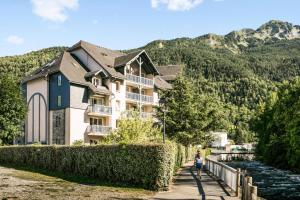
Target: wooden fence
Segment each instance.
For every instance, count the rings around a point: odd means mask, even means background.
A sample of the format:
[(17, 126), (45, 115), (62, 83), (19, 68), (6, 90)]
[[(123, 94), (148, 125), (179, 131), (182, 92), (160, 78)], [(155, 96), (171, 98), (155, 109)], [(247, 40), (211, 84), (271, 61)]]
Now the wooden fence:
[(236, 196), (241, 197), (242, 200), (256, 200), (260, 199), (257, 195), (257, 187), (252, 185), (252, 177), (248, 176), (244, 173), (242, 173), (240, 169), (235, 169), (229, 166), (215, 160), (209, 157), (208, 156), (205, 160), (206, 171), (207, 170), (220, 180), (233, 191), (235, 192)]

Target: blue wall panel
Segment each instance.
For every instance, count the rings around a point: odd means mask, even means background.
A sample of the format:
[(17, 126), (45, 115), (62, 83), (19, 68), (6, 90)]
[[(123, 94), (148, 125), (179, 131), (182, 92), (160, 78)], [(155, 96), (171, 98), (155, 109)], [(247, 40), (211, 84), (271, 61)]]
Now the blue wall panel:
[[(69, 82), (64, 75), (60, 73), (55, 73), (57, 74), (52, 74), (49, 79), (49, 109), (52, 110), (56, 110), (63, 109), (69, 107), (70, 107), (70, 84)], [(59, 94), (61, 97), (61, 106), (58, 106), (58, 102), (57, 102)], [(58, 76), (61, 75), (61, 86), (58, 85)]]

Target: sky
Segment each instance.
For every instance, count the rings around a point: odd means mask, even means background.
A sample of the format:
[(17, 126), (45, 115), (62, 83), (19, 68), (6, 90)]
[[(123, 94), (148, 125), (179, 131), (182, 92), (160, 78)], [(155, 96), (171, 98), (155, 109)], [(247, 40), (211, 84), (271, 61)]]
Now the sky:
[(295, 24), (300, 25), (300, 0), (0, 0), (1, 11), (0, 16), (0, 56), (17, 55), (44, 48), (55, 46), (71, 46), (80, 40), (84, 40), (101, 46), (116, 50), (136, 48), (158, 39), (172, 39), (180, 37), (196, 37), (204, 34), (211, 33), (223, 35), (235, 30), (246, 28), (256, 29), (261, 25), (273, 19), (285, 21)]

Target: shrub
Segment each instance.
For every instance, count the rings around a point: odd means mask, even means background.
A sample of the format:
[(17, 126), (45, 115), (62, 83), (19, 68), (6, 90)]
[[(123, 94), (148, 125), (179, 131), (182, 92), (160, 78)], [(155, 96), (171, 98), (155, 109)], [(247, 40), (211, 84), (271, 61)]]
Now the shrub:
[(135, 144), (125, 145), (107, 145), (85, 146), (14, 146), (0, 147), (0, 163), (49, 170), (62, 173), (95, 178), (101, 181), (105, 182), (131, 185), (153, 190), (166, 190), (171, 182), (174, 171), (182, 165), (186, 160), (193, 159), (194, 151), (188, 148), (178, 144), (167, 142), (167, 144), (155, 144), (139, 145)]
[(84, 144), (83, 140), (75, 140), (72, 144), (72, 145), (77, 146), (83, 145)]
[(175, 161), (174, 150), (174, 145), (170, 144), (162, 145), (163, 144), (135, 145), (109, 145), (87, 146), (20, 146), (0, 147), (0, 163), (4, 163), (19, 166), (26, 166), (34, 168), (44, 169), (69, 174), (96, 178), (104, 182), (127, 184), (153, 190), (163, 190), (167, 189), (172, 178)]

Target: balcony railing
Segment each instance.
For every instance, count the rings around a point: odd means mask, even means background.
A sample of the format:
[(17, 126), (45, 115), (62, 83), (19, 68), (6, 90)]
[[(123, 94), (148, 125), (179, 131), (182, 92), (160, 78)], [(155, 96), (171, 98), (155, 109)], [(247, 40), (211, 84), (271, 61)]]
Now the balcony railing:
[(139, 117), (144, 118), (144, 119), (153, 117), (153, 113), (147, 112), (141, 112), (141, 113), (137, 111), (127, 110), (125, 112), (125, 117), (128, 118)]
[(95, 105), (91, 105), (88, 107), (88, 111), (92, 113), (103, 114), (107, 115), (111, 115), (112, 113), (112, 107), (102, 105), (94, 104)]
[(127, 92), (126, 93), (126, 98), (129, 99), (136, 101), (140, 101), (140, 100), (144, 102), (153, 103), (153, 97), (151, 96), (145, 95), (141, 95), (137, 93)]
[(88, 126), (88, 128), (87, 132), (89, 133), (92, 133), (98, 135), (107, 135), (111, 132), (112, 128), (109, 126), (95, 125), (92, 125)]
[(140, 84), (146, 85), (149, 86), (153, 86), (153, 81), (154, 80), (143, 77), (138, 76), (130, 74), (127, 74), (126, 77), (128, 81), (134, 82)]

